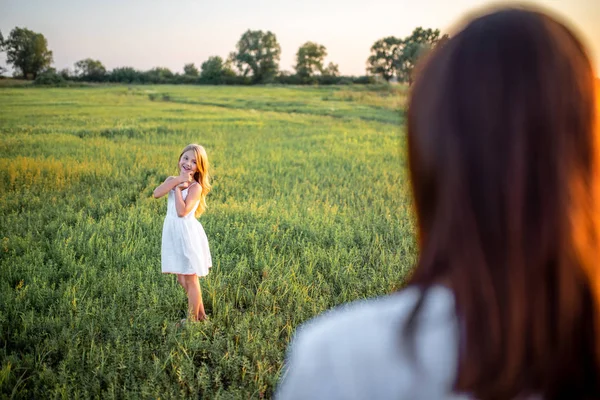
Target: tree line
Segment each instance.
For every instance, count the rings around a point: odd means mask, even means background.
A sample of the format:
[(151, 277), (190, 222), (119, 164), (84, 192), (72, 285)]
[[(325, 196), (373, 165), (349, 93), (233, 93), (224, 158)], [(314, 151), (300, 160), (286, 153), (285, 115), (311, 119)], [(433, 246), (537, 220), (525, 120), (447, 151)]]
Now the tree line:
[[(326, 65), (327, 50), (325, 46), (311, 41), (305, 43), (298, 49), (293, 73), (279, 70), (281, 48), (274, 33), (260, 30), (246, 30), (236, 44), (236, 49), (225, 59), (219, 56), (211, 56), (198, 67), (193, 63), (184, 64), (183, 74), (172, 72), (169, 68), (157, 67), (143, 72), (132, 67), (118, 67), (110, 71), (98, 60), (88, 58), (75, 62), (73, 70), (67, 68), (58, 71), (52, 67), (53, 55), (43, 34), (34, 32), (26, 28), (15, 27), (6, 39), (0, 30), (0, 51), (6, 52), (7, 63), (13, 66), (15, 77), (34, 80), (42, 84), (60, 84), (67, 81), (94, 82), (173, 84), (259, 84), (270, 83), (293, 84), (320, 84), (373, 83), (379, 78), (388, 82), (394, 79), (400, 82), (412, 83), (413, 69), (418, 59), (426, 52), (447, 40), (447, 35), (440, 37), (440, 31), (418, 27), (407, 37), (402, 39), (391, 36), (376, 41), (370, 49), (371, 53), (367, 61), (367, 75), (358, 77), (341, 76), (337, 64), (330, 62)], [(0, 74), (7, 70), (1, 68)]]

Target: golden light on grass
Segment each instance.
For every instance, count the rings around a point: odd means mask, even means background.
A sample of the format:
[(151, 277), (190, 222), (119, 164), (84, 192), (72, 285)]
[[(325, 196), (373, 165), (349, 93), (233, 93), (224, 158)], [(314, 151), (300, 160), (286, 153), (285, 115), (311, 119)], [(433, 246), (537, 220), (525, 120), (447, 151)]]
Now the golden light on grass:
[[(136, 86), (46, 89), (3, 88), (0, 96), (0, 200), (0, 294), (0, 324), (5, 323), (5, 349), (17, 349), (10, 356), (12, 370), (5, 370), (4, 385), (20, 388), (22, 397), (77, 397), (77, 393), (103, 393), (98, 381), (115, 388), (115, 397), (131, 397), (141, 393), (161, 393), (170, 398), (188, 397), (201, 390), (203, 397), (255, 397), (258, 392), (269, 398), (284, 358), (283, 352), (297, 324), (338, 303), (390, 292), (390, 282), (400, 282), (413, 265), (416, 255), (402, 147), (402, 95), (394, 91), (350, 86), (339, 91), (330, 88)], [(174, 281), (160, 274), (160, 237), (167, 202), (151, 198), (153, 189), (171, 173), (182, 148), (190, 142), (204, 145), (213, 166), (213, 189), (207, 198), (208, 210), (201, 218), (214, 256), (212, 272), (200, 282), (211, 323), (184, 332), (174, 329), (187, 298)], [(132, 375), (154, 377), (131, 383), (122, 368)], [(38, 354), (46, 355), (38, 369), (31, 365)], [(147, 89), (159, 94), (152, 102)]]

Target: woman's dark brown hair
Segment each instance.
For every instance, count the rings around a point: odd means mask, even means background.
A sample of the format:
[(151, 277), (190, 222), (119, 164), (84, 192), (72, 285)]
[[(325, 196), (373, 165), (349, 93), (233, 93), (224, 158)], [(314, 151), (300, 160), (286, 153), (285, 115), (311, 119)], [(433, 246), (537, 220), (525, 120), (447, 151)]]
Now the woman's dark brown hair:
[[(458, 371), (455, 389), (482, 399), (510, 399), (536, 394), (548, 399), (600, 398), (600, 236), (598, 206), (599, 152), (593, 71), (583, 46), (570, 30), (545, 13), (522, 9), (504, 9), (477, 18), (431, 54), (419, 70), (411, 94), (408, 113), (409, 164), (419, 231), (420, 257), (410, 283), (425, 289), (440, 282), (452, 289), (461, 330)], [(407, 326), (416, 324), (420, 301)]]

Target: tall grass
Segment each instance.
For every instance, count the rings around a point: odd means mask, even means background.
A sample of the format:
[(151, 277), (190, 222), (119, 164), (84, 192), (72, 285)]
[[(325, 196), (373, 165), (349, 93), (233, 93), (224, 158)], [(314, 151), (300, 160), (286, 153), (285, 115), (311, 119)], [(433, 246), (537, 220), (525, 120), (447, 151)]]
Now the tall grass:
[[(152, 397), (260, 398), (272, 396), (284, 359), (285, 349), (298, 324), (339, 303), (390, 293), (401, 286), (415, 259), (416, 252), (403, 150), (401, 101), (381, 90), (321, 88), (295, 88), (167, 87), (162, 86), (49, 89), (0, 89), (0, 396), (21, 398)], [(191, 141), (205, 145), (213, 166), (214, 188), (208, 198), (209, 209), (200, 219), (208, 235), (214, 266), (201, 285), (210, 321), (181, 329), (175, 323), (185, 315), (187, 299), (173, 277), (160, 274), (160, 236), (167, 201), (151, 199), (152, 189), (174, 171), (179, 151)]]

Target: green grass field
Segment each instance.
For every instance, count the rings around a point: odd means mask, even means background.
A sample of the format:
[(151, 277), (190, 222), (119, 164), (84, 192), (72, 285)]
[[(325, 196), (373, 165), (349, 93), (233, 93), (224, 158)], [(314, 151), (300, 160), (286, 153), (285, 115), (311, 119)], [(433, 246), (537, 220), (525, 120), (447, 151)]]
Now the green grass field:
[[(299, 324), (329, 308), (348, 301), (389, 293), (400, 287), (415, 261), (416, 248), (404, 149), (403, 122), (404, 92), (402, 88), (370, 87), (293, 88), (269, 87), (104, 86), (88, 88), (39, 89), (31, 88), (0, 88), (0, 398), (270, 398), (283, 365), (286, 346)], [(173, 276), (160, 273), (160, 240), (167, 199), (152, 199), (152, 191), (166, 176), (174, 174), (179, 150), (192, 141), (206, 147), (214, 176), (207, 212), (200, 218), (209, 238), (214, 265), (209, 276), (200, 281), (210, 321), (185, 328), (175, 327), (187, 307), (186, 295)]]

